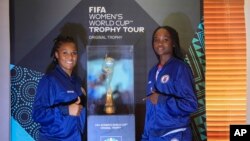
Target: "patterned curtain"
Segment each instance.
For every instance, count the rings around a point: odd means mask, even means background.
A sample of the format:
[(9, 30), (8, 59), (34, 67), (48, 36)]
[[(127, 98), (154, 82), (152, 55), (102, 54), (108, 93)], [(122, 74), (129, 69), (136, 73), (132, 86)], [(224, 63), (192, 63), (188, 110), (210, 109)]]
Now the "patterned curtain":
[(192, 114), (191, 126), (192, 126), (193, 131), (194, 141), (205, 141), (207, 140), (206, 129), (206, 111), (205, 106), (206, 108), (205, 101), (205, 57), (204, 30), (204, 26), (203, 21), (201, 21), (195, 34), (187, 54), (186, 53), (185, 59), (189, 64), (193, 72), (195, 79), (195, 86), (198, 102), (198, 111)]

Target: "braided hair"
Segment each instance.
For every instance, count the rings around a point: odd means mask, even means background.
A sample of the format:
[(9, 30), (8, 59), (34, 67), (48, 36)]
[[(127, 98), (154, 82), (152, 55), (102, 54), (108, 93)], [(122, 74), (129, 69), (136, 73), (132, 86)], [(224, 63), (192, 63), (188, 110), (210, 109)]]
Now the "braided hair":
[(58, 64), (58, 62), (55, 56), (55, 52), (59, 49), (57, 48), (60, 48), (62, 44), (67, 43), (74, 43), (76, 46), (76, 42), (73, 37), (64, 35), (60, 35), (53, 40), (54, 42), (54, 44), (50, 54), (50, 57), (53, 57), (53, 62), (56, 64)]
[(57, 50), (63, 45), (61, 44), (68, 43), (74, 43), (76, 46), (76, 42), (73, 37), (65, 35), (59, 35), (53, 40), (54, 44), (50, 54), (50, 57), (53, 58), (52, 62), (47, 66), (46, 71), (47, 73), (52, 71), (56, 68), (55, 67), (58, 63), (58, 61), (55, 55), (55, 52), (59, 51)]

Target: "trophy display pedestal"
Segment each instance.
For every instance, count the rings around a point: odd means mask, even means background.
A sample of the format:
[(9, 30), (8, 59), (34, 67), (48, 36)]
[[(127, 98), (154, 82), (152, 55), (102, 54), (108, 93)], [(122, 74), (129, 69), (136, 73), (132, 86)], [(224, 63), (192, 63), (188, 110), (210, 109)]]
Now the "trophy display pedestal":
[(92, 115), (88, 116), (88, 128), (87, 126), (88, 132), (88, 140), (91, 141), (135, 141), (135, 118), (133, 114), (129, 114), (131, 115)]

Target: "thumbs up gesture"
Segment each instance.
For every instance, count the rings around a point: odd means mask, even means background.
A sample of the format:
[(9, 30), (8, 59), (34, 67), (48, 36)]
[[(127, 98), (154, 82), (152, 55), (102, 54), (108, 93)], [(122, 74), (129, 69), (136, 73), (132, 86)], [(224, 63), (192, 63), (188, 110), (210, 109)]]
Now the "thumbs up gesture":
[(69, 115), (74, 116), (79, 116), (81, 111), (83, 107), (80, 103), (81, 103), (81, 101), (80, 97), (78, 97), (76, 102), (73, 103), (69, 105)]

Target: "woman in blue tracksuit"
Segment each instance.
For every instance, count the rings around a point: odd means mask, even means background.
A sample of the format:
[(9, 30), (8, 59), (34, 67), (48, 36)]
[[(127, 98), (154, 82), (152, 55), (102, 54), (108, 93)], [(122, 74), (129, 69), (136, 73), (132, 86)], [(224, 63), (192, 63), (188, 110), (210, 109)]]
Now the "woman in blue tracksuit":
[(35, 122), (39, 123), (41, 126), (39, 132), (38, 141), (81, 141), (84, 131), (86, 110), (83, 106), (83, 96), (84, 91), (81, 86), (81, 80), (73, 72), (77, 62), (77, 48), (76, 43), (72, 37), (66, 36), (61, 36), (56, 37), (52, 51), (52, 57), (54, 58), (55, 66), (54, 70), (45, 74), (40, 81), (37, 88), (34, 102), (33, 107), (32, 116)]
[(150, 71), (148, 77), (147, 91), (146, 104), (146, 109), (144, 131), (142, 135), (142, 141), (192, 141), (192, 133), (190, 127), (190, 114), (197, 110), (197, 100), (194, 88), (194, 80), (192, 72), (190, 68), (181, 58), (179, 39), (178, 34), (174, 28), (167, 26), (162, 26), (164, 27), (159, 27), (154, 31), (153, 36), (152, 44), (155, 52), (159, 61)]

